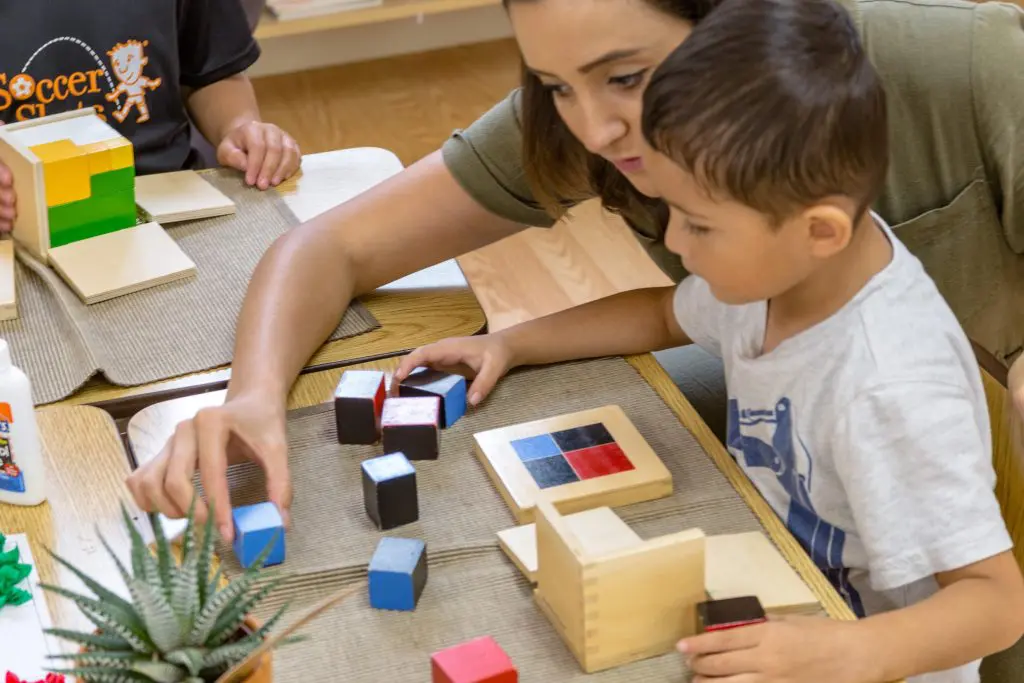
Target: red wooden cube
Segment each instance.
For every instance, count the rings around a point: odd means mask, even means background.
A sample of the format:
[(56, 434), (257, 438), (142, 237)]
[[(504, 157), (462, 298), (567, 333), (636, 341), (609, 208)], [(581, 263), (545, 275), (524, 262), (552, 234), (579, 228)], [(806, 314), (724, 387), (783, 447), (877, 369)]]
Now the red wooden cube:
[(382, 440), (385, 453), (403, 452), (409, 460), (436, 460), (439, 454), (440, 408), (440, 397), (388, 397), (384, 403), (382, 421)]
[(431, 657), (432, 683), (518, 683), (518, 673), (510, 658), (491, 636), (483, 636), (437, 652)]

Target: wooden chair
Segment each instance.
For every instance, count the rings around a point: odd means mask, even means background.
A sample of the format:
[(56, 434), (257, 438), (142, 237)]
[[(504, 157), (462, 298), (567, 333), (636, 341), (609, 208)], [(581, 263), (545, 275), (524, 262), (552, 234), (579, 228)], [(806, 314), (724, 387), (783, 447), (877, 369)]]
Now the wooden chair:
[[(1009, 532), (1014, 543), (1014, 554), (1018, 564), (1024, 572), (1024, 424), (1017, 416), (1007, 389), (1007, 369), (994, 356), (975, 344), (974, 350), (982, 371), (982, 375), (990, 416), (993, 444), (993, 463), (997, 478), (996, 491)], [(982, 683), (1020, 683), (1024, 669), (1024, 638), (1010, 649), (987, 658), (982, 664)]]

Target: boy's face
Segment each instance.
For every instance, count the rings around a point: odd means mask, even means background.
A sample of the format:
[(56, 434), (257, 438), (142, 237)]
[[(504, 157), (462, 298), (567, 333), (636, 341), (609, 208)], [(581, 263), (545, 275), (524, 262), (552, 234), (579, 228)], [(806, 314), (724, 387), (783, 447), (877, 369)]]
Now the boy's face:
[(775, 227), (760, 212), (734, 201), (709, 197), (692, 175), (661, 154), (649, 150), (645, 158), (652, 181), (661, 197), (671, 208), (671, 217), (665, 237), (666, 247), (680, 256), (687, 271), (706, 280), (715, 297), (723, 303), (735, 305), (770, 299), (789, 290), (809, 275), (818, 260), (806, 219), (799, 215)]

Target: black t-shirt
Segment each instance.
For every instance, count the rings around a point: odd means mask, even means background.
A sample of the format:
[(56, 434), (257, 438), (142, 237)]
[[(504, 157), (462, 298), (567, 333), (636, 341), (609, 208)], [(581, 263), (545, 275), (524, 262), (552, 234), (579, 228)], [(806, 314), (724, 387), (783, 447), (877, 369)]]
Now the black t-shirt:
[(5, 0), (0, 3), (0, 121), (8, 123), (90, 106), (135, 145), (136, 171), (140, 174), (193, 168), (197, 163), (183, 97), (183, 88), (197, 89), (246, 70), (260, 55), (239, 0)]

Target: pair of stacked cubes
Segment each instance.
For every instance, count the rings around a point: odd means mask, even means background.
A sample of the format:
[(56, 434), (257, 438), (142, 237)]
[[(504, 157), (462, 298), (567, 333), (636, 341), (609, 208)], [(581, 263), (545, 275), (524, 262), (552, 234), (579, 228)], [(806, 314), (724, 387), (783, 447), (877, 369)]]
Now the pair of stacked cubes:
[[(440, 430), (453, 424), (464, 414), (466, 406), (466, 383), (463, 377), (419, 367), (399, 386), (399, 397), (387, 397), (385, 374), (379, 371), (345, 371), (334, 394), (337, 437), (341, 444), (375, 444), (382, 441), (385, 454), (362, 462), (362, 483), (366, 513), (379, 529), (386, 530), (417, 521), (419, 513), (416, 474), (412, 460), (435, 460), (439, 457)], [(421, 539), (383, 538), (369, 565), (370, 604), (378, 609), (413, 610), (425, 586), (427, 575), (426, 545)]]

